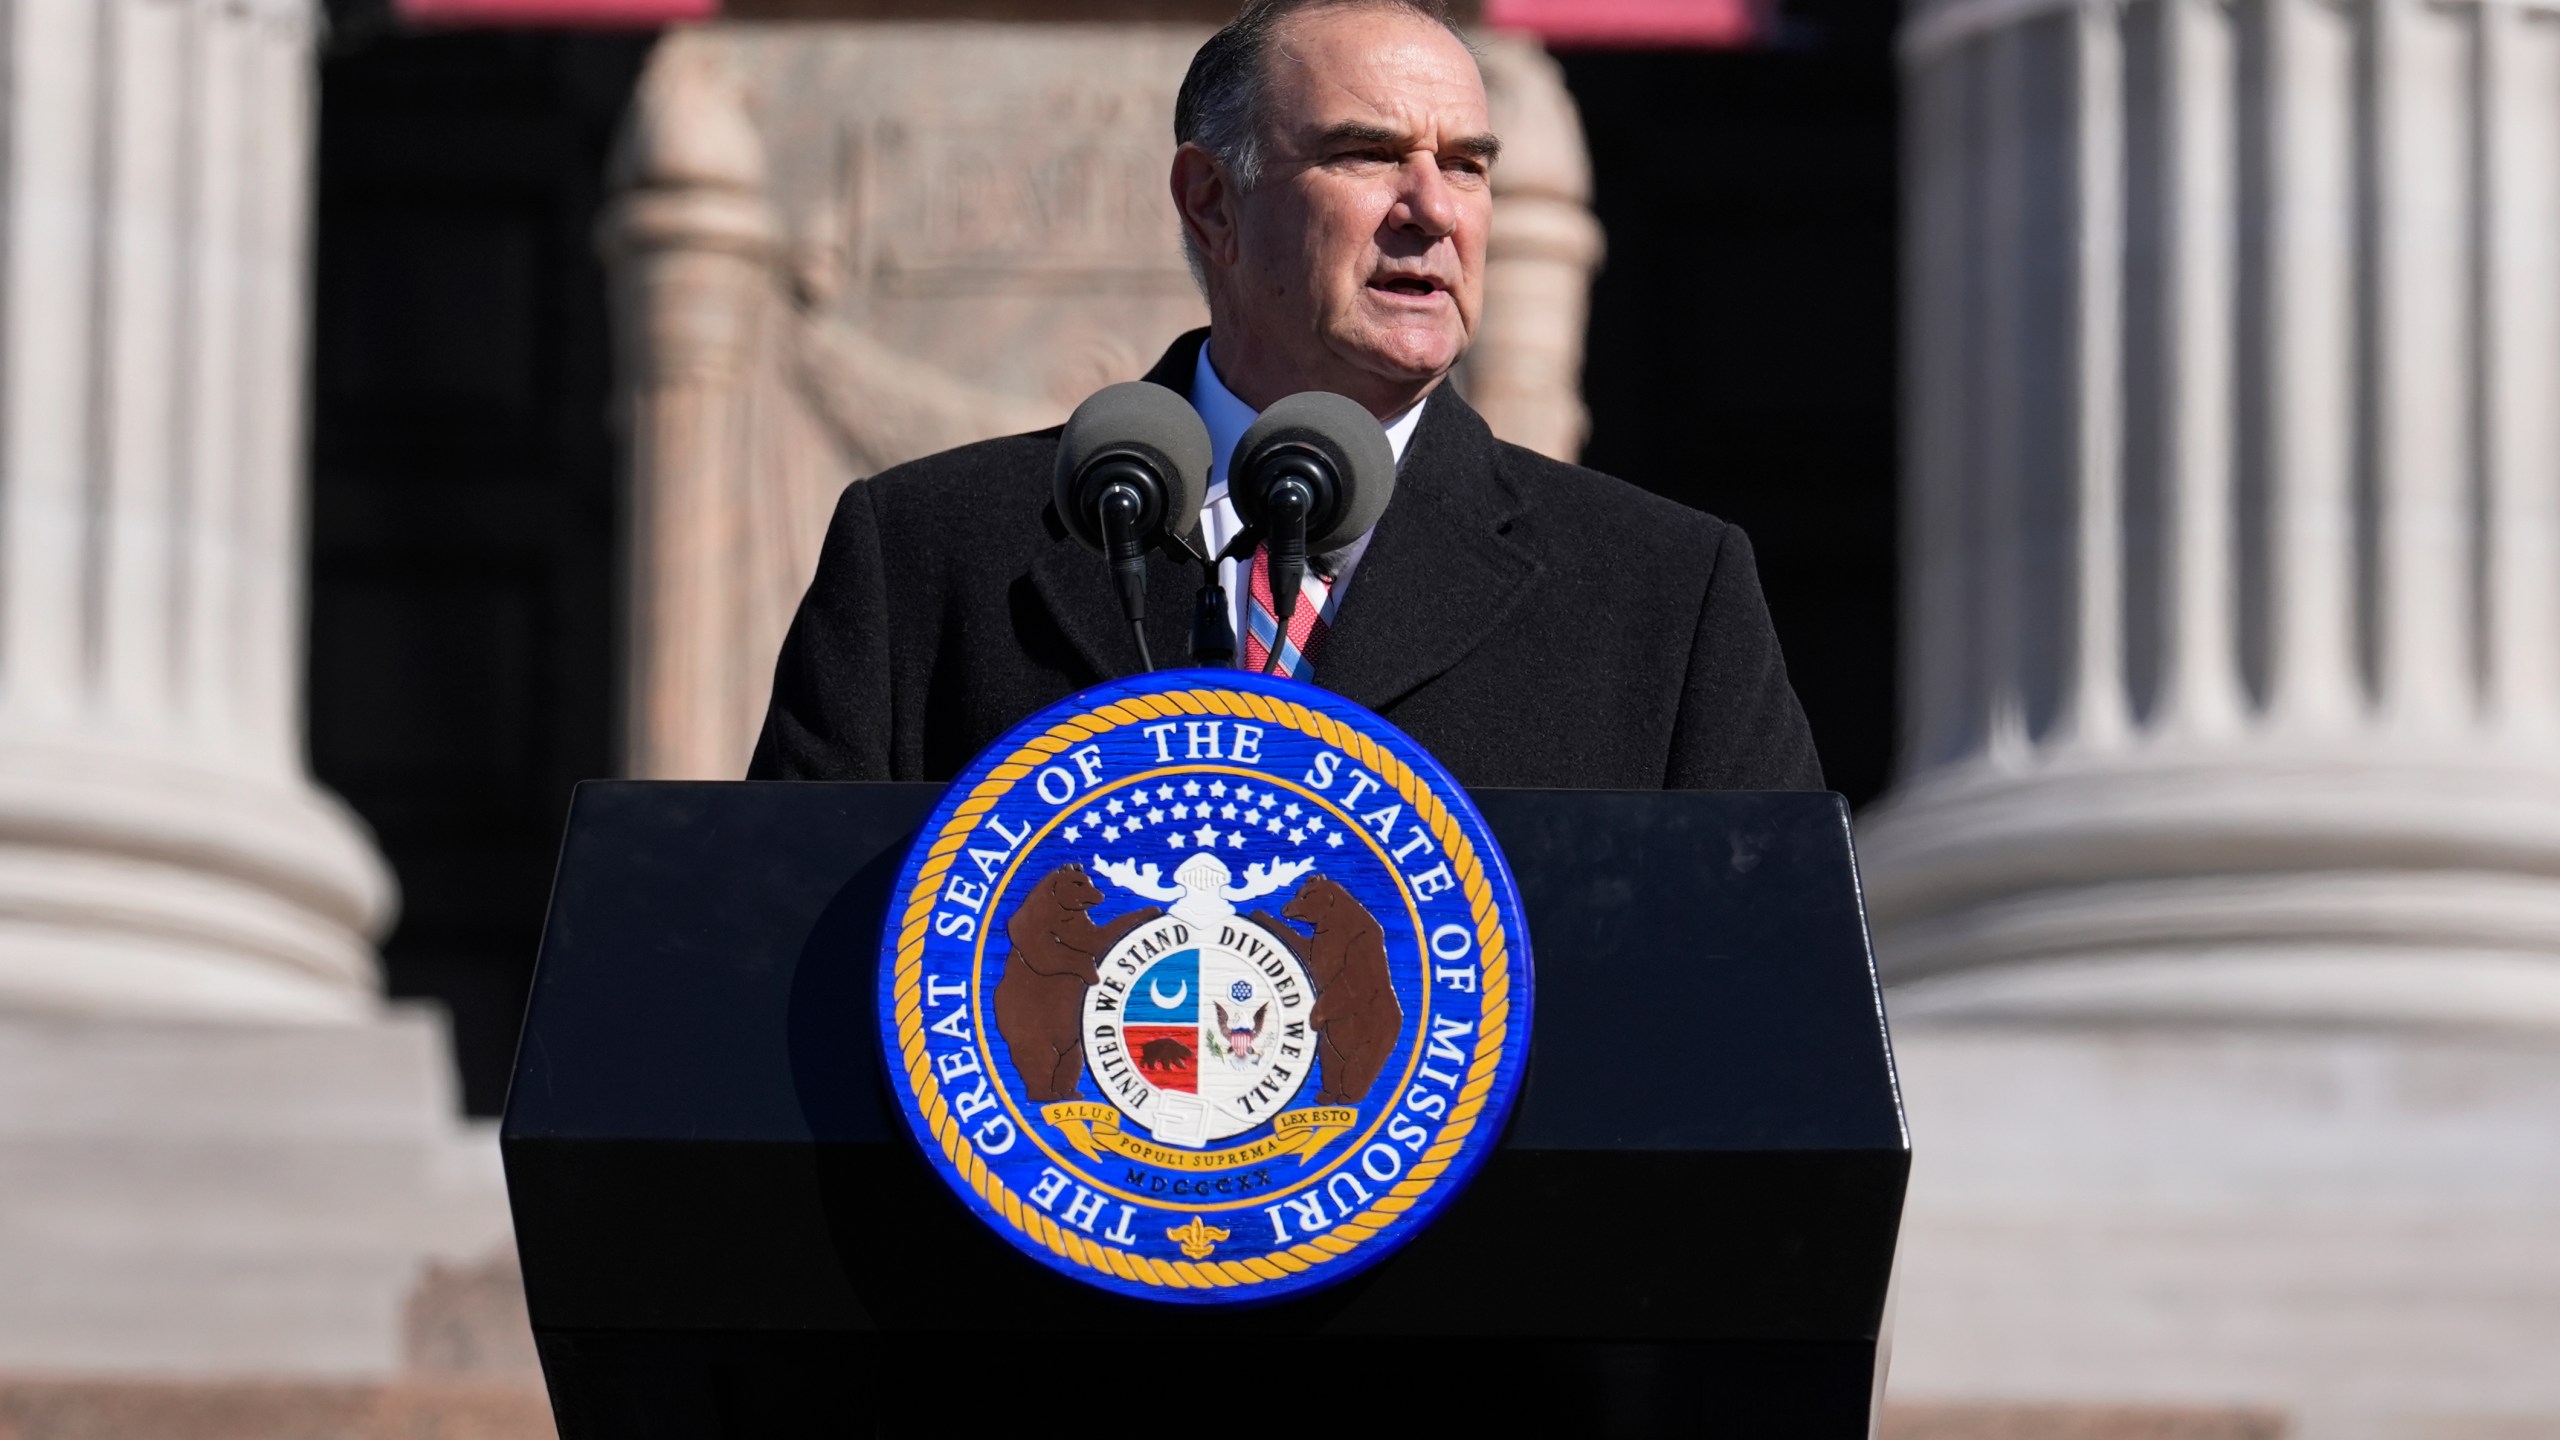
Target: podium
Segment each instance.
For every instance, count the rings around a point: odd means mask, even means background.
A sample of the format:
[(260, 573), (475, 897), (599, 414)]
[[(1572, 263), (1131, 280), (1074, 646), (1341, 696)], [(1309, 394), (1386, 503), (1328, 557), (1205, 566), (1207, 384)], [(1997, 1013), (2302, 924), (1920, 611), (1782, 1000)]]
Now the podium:
[(533, 1327), (563, 1437), (1100, 1431), (1145, 1438), (1170, 1428), (1368, 1434), (1406, 1426), (1568, 1427), (1576, 1434), (1870, 1435), (1887, 1352), (1888, 1288), (1909, 1156), (1841, 799), (1816, 793), (1474, 791), (1515, 873), (1532, 935), (1538, 1014), (1526, 1082), (1501, 1147), (1440, 1221), (1369, 1273), (1293, 1301), (1207, 1310), (1123, 1299), (1044, 1270), (978, 1224), (917, 1154), (885, 1087), (872, 999), (881, 923), (896, 870), (941, 789), (928, 785), (591, 782), (573, 804), (502, 1131), (504, 1158)]

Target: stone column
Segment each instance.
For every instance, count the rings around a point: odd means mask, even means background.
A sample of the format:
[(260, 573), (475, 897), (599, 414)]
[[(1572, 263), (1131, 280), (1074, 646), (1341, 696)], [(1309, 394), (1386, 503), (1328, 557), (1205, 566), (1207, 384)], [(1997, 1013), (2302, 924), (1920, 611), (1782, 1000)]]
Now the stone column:
[(2560, 24), (2537, 7), (2458, 0), (1938, 0), (1906, 24), (1906, 733), (1898, 788), (1861, 821), (1861, 859), (1915, 1148), (1901, 1249), (1894, 1385), (1904, 1398), (2235, 1404), (2282, 1410), (2301, 1440), (2481, 1435), (2560, 1419), (2560, 1158), (2549, 1120), (2560, 1080), (2560, 650)]
[(757, 670), (771, 659), (745, 654), (741, 574), (747, 566), (735, 461), (756, 438), (746, 428), (750, 374), (771, 295), (777, 236), (764, 197), (764, 150), (717, 55), (695, 46), (669, 46), (644, 78), (616, 164), (617, 197), (599, 234), (613, 278), (629, 474), (625, 747), (631, 773), (642, 778), (730, 777), (742, 770), (760, 718), (738, 702), (742, 692), (762, 693)]
[(303, 753), (304, 463), (315, 0), (0, 0), (0, 52), (8, 58), (0, 159), (0, 1245), (0, 1372), (388, 1376), (401, 1365), (403, 1304), (433, 1257), (480, 1256), (504, 1245), (507, 1221), (492, 1138), (462, 1132), (446, 1034), (432, 1013), (383, 1004), (371, 943), (391, 918), (393, 883), (358, 821), (311, 782)]
[(1565, 461), (1576, 459), (1589, 433), (1589, 416), (1580, 391), (1590, 288), (1606, 247), (1602, 230), (1591, 210), (1591, 164), (1576, 109), (1555, 60), (1530, 37), (1497, 33), (1478, 42), (1490, 107), (1505, 149), (1494, 176), (1495, 211), (1487, 258), (1485, 307), (1479, 333), (1457, 382), (1499, 437)]
[(2129, 5), (1950, 0), (1917, 11), (1904, 37), (1909, 79), (1908, 631), (1902, 783), (1862, 827), (1862, 857), (1881, 953), (1905, 1014), (2242, 1016), (2560, 1024), (2560, 170), (2560, 25), (2531, 7), (2390, 0), (2140, 0)]
[(314, 7), (304, 0), (4, 0), (0, 12), (10, 64), (0, 268), (0, 1011), (317, 1020), (369, 1014), (379, 993), (370, 944), (392, 911), (392, 882), (358, 823), (307, 778), (301, 744), (304, 415)]

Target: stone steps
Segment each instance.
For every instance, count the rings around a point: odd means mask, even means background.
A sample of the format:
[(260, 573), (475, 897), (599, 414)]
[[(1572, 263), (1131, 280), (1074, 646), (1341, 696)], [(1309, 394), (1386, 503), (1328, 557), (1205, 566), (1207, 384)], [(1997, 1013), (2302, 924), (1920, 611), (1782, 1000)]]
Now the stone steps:
[[(0, 1440), (400, 1440), (552, 1440), (556, 1433), (539, 1385), (409, 1379), (380, 1384), (249, 1382), (189, 1383), (0, 1377)], [(1888, 1406), (1880, 1431), (1881, 1440), (2285, 1440), (2282, 1420), (2259, 1412), (2192, 1409), (1942, 1406)]]

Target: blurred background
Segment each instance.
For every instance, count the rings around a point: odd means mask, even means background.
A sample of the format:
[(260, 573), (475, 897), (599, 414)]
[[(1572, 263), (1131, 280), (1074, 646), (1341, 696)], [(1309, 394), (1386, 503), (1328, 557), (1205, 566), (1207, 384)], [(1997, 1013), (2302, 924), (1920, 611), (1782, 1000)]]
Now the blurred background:
[[(1898, 1286), (1893, 1436), (2560, 1436), (2560, 515), (2560, 31), (2537, 5), (2305, 0), (1485, 0), (1485, 70), (1505, 139), (1485, 332), (1460, 383), (1501, 433), (1744, 525), (1831, 782), (1852, 801), (1918, 1157)], [(0, 309), (0, 1248), (0, 1434), (546, 1434), (493, 1143), (570, 788), (581, 778), (739, 774), (774, 651), (839, 488), (917, 453), (1056, 420), (1094, 386), (1135, 375), (1199, 315), (1160, 190), (1173, 88), (1217, 0), (1, 0), (12, 72)]]

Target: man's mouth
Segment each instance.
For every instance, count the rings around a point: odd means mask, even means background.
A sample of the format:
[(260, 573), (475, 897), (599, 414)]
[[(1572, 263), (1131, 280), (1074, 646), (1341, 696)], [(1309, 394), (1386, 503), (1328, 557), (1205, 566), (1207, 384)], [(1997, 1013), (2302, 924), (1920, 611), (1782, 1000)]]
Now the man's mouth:
[(1389, 276), (1371, 280), (1370, 284), (1372, 288), (1399, 295), (1419, 298), (1436, 294), (1441, 288), (1435, 281), (1423, 276)]

